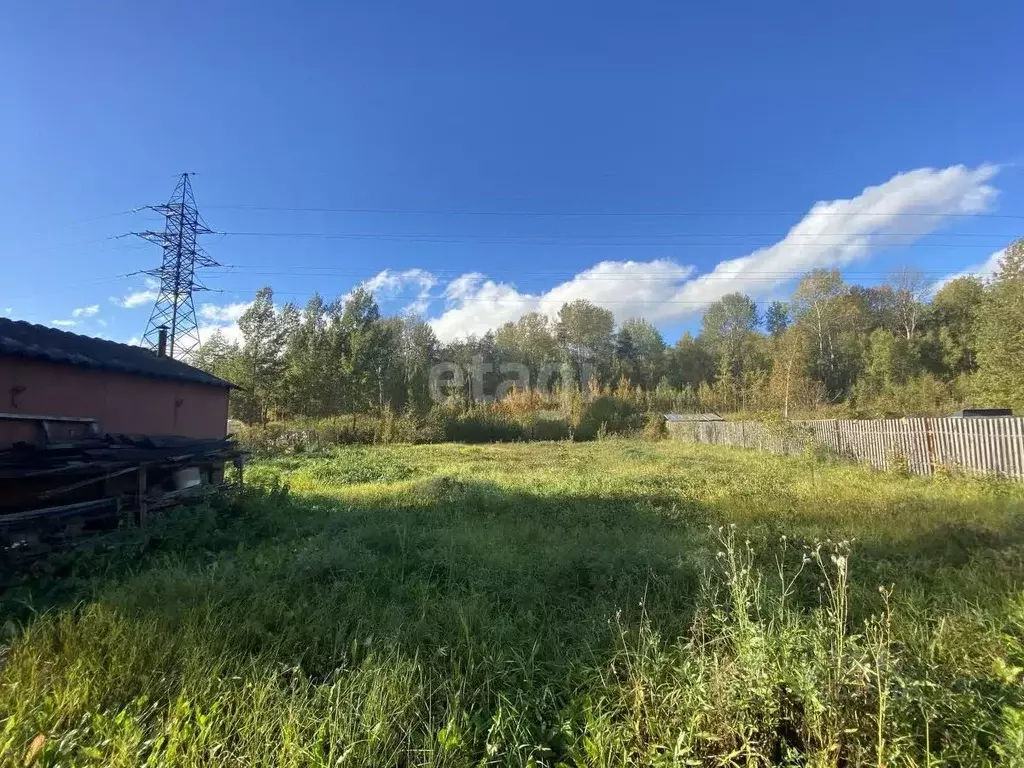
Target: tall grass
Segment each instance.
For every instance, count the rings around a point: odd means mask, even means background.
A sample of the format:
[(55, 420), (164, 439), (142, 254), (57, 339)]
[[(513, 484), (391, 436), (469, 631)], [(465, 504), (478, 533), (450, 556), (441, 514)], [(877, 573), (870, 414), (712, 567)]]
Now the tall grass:
[(360, 444), (417, 444), (447, 442), (476, 443), (565, 440), (594, 440), (600, 435), (631, 435), (639, 433), (650, 413), (642, 409), (647, 399), (628, 390), (613, 395), (595, 386), (595, 391), (584, 395), (574, 390), (543, 394), (534, 390), (514, 391), (504, 399), (489, 403), (471, 404), (456, 400), (436, 405), (425, 415), (398, 414), (387, 408), (377, 415), (363, 414), (257, 425), (232, 424), (232, 433), (249, 451), (259, 456), (271, 456), (282, 453), (320, 453), (336, 446)]
[(166, 519), (110, 548), (63, 560), (3, 597), (7, 637), (0, 677), (0, 753), (5, 764), (76, 765), (526, 766), (725, 765), (1018, 765), (1024, 757), (1024, 597), (1021, 593), (1021, 489), (990, 481), (905, 479), (840, 465), (676, 444), (622, 441), (491, 446), (406, 446), (344, 450), (327, 459), (281, 458), (252, 467), (253, 479), (275, 488)]

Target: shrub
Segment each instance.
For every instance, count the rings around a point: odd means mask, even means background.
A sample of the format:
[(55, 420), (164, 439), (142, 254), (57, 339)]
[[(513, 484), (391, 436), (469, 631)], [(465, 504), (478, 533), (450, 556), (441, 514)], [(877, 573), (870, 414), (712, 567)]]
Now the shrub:
[(541, 414), (533, 414), (524, 421), (524, 436), (528, 439), (543, 441), (564, 440), (570, 438), (570, 425), (564, 417)]
[(523, 439), (524, 435), (523, 425), (514, 418), (498, 411), (485, 407), (475, 407), (466, 412), (451, 415), (446, 422), (445, 439), (454, 442), (477, 443), (514, 441)]
[(659, 440), (667, 437), (667, 433), (666, 418), (661, 413), (650, 413), (644, 426), (643, 435), (646, 439), (653, 440)]
[(584, 404), (575, 433), (578, 440), (586, 440), (595, 439), (602, 430), (607, 434), (626, 434), (639, 430), (643, 424), (643, 413), (629, 402), (612, 396), (602, 395), (589, 402)]

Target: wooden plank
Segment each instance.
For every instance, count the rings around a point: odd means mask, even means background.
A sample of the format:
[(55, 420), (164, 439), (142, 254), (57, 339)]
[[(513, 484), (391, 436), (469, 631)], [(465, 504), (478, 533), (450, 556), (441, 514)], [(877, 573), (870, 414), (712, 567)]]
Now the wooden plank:
[(91, 477), (76, 483), (69, 485), (51, 489), (39, 494), (39, 499), (45, 499), (95, 484), (135, 471), (137, 467), (130, 467), (121, 470)]
[(988, 474), (991, 470), (990, 445), (988, 441), (987, 431), (986, 427), (987, 419), (975, 419), (974, 421), (978, 438), (977, 442), (979, 450), (979, 467), (982, 471), (982, 474)]
[(23, 522), (46, 517), (60, 517), (104, 509), (110, 507), (116, 508), (117, 504), (116, 499), (100, 499), (89, 501), (6, 514), (0, 516), (0, 527), (19, 522)]
[(147, 493), (148, 489), (147, 482), (147, 467), (145, 465), (138, 467), (137, 480), (137, 523), (140, 528), (145, 527), (147, 514)]
[(1009, 430), (1011, 437), (1011, 449), (1012, 459), (1011, 466), (1012, 476), (1018, 479), (1024, 479), (1024, 419), (1015, 419), (1009, 420)]
[(974, 474), (978, 474), (980, 467), (980, 450), (978, 440), (978, 431), (976, 427), (976, 423), (974, 419), (965, 420), (966, 432), (968, 437), (969, 451), (969, 464), (972, 469)]
[(962, 430), (962, 424), (959, 420), (953, 419), (947, 419), (945, 423), (947, 429), (949, 429), (953, 439), (954, 453), (950, 458), (957, 466), (957, 470), (961, 471), (964, 464), (964, 459), (966, 448), (964, 442)]
[(1003, 438), (1002, 425), (995, 419), (985, 419), (988, 422), (987, 427), (991, 443), (991, 451), (993, 467), (992, 471), (1001, 476), (1005, 476), (1006, 474), (1003, 457)]
[(1012, 420), (1013, 444), (1015, 478), (1019, 479), (1024, 479), (1024, 419), (1017, 418)]

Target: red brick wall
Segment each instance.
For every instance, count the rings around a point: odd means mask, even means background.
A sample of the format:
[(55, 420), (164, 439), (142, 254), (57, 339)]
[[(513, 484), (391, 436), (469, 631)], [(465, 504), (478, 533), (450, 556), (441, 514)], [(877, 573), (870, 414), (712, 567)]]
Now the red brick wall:
[[(204, 438), (225, 436), (228, 407), (228, 389), (186, 382), (178, 382), (135, 375), (89, 369), (38, 361), (0, 357), (0, 412), (97, 418), (102, 431), (114, 433), (160, 435), (175, 435)], [(31, 425), (0, 420), (0, 447), (21, 439), (32, 439), (34, 432)]]

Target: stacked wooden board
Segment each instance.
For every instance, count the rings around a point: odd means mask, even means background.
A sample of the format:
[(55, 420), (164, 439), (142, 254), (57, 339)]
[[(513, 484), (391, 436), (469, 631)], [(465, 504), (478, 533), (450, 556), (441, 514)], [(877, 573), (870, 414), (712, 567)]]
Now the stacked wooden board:
[(9, 557), (33, 550), (48, 550), (80, 535), (114, 529), (125, 520), (144, 525), (147, 513), (222, 486), (226, 461), (238, 462), (242, 454), (230, 439), (105, 435), (63, 443), (41, 446), (21, 443), (0, 452), (0, 552)]

